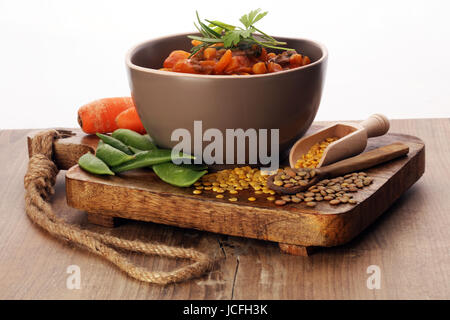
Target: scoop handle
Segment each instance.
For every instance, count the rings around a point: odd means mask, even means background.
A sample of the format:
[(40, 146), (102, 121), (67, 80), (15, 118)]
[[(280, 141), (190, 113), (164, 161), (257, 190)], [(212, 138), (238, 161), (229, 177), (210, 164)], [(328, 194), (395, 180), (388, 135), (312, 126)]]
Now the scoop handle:
[(373, 137), (375, 137), (383, 135), (389, 130), (390, 125), (389, 121), (387, 117), (381, 114), (373, 114), (367, 119), (360, 123), (365, 129), (367, 133), (368, 138)]
[(348, 173), (366, 169), (402, 156), (408, 154), (410, 148), (406, 145), (398, 142), (369, 151), (361, 154), (335, 163), (324, 167), (320, 168), (321, 173), (325, 176), (330, 177), (335, 177), (347, 174)]

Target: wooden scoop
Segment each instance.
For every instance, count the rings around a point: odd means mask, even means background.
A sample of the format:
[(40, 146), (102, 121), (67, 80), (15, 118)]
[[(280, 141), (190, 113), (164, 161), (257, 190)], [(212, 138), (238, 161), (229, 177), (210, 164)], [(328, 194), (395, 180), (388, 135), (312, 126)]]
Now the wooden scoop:
[(327, 138), (336, 137), (340, 139), (329, 144), (325, 150), (317, 167), (319, 167), (356, 155), (364, 151), (366, 147), (368, 138), (384, 135), (389, 129), (389, 121), (386, 116), (379, 114), (374, 114), (364, 121), (360, 123), (339, 123), (332, 125), (309, 136), (298, 140), (293, 146), (290, 152), (289, 159), (290, 165), (293, 169), (297, 161), (303, 155), (307, 153), (314, 144), (321, 142)]
[(269, 188), (275, 191), (286, 194), (294, 194), (307, 189), (322, 180), (344, 175), (353, 172), (363, 170), (408, 154), (409, 150), (408, 146), (402, 143), (394, 143), (364, 153), (317, 169), (310, 169), (315, 171), (314, 177), (304, 186), (296, 185), (289, 188), (274, 185), (274, 179), (275, 175), (271, 175), (267, 180), (267, 184)]

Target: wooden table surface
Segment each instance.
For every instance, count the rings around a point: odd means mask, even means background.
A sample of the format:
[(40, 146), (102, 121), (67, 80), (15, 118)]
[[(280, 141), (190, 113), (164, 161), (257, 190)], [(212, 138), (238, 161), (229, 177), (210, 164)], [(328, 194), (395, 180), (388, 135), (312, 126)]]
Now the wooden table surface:
[[(0, 130), (0, 299), (450, 299), (450, 119), (392, 120), (391, 131), (419, 136), (426, 144), (426, 168), (424, 176), (369, 228), (345, 246), (322, 249), (310, 257), (301, 257), (282, 254), (276, 243), (232, 237), (148, 223), (130, 222), (112, 230), (87, 224), (86, 213), (67, 207), (65, 197), (64, 172), (59, 173), (55, 194), (52, 201), (55, 211), (67, 220), (88, 229), (117, 235), (127, 238), (161, 242), (165, 244), (196, 248), (221, 259), (220, 268), (209, 275), (183, 283), (165, 286), (150, 285), (133, 280), (104, 260), (61, 241), (56, 240), (31, 223), (24, 211), (23, 177), (27, 166), (26, 134), (31, 130)], [(170, 270), (187, 262), (130, 253), (130, 260), (154, 270)], [(81, 289), (66, 289), (67, 267), (75, 264), (81, 269)], [(372, 265), (380, 266), (382, 288), (369, 290), (367, 286), (367, 268)]]

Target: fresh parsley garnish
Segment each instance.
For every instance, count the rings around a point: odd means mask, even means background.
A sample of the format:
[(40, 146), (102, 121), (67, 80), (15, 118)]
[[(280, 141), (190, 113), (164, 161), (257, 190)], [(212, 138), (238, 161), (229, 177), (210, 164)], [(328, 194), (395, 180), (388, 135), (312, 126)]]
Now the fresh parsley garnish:
[(281, 46), (286, 44), (286, 42), (277, 41), (277, 40), (255, 27), (254, 24), (260, 20), (268, 14), (268, 12), (261, 12), (261, 9), (256, 9), (247, 14), (243, 15), (240, 19), (240, 21), (244, 27), (236, 26), (215, 20), (211, 20), (205, 19), (206, 23), (201, 21), (198, 12), (196, 12), (197, 19), (197, 23), (193, 23), (202, 36), (195, 36), (191, 35), (187, 37), (194, 40), (197, 40), (203, 42), (191, 49), (191, 56), (193, 55), (202, 49), (217, 43), (223, 43), (223, 48), (250, 47), (255, 44), (268, 48), (284, 50), (294, 50), (292, 49)]

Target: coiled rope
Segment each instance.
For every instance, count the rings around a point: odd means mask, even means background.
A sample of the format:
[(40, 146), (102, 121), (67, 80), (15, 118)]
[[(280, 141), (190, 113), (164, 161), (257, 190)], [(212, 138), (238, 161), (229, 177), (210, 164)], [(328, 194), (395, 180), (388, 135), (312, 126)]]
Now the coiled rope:
[[(108, 260), (131, 277), (144, 282), (162, 285), (184, 281), (204, 274), (212, 270), (216, 263), (205, 254), (193, 249), (168, 246), (159, 243), (125, 240), (117, 237), (84, 230), (75, 225), (69, 224), (55, 214), (49, 202), (51, 196), (54, 192), (54, 186), (59, 169), (52, 160), (53, 146), (54, 139), (62, 137), (64, 133), (54, 130), (39, 132), (31, 141), (31, 157), (29, 161), (27, 173), (24, 178), (25, 192), (25, 206), (28, 217), (35, 223), (55, 237), (66, 240)], [(150, 255), (156, 255), (171, 258), (191, 259), (193, 263), (170, 272), (156, 271), (150, 271), (134, 264), (113, 248), (118, 248)]]

